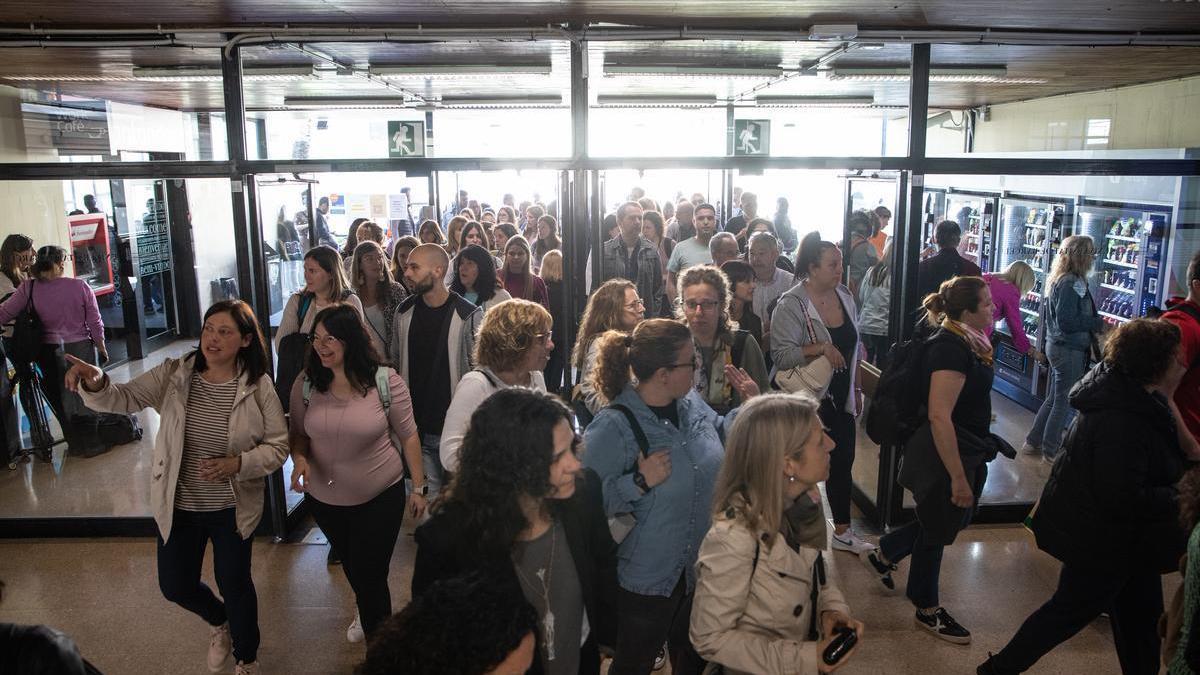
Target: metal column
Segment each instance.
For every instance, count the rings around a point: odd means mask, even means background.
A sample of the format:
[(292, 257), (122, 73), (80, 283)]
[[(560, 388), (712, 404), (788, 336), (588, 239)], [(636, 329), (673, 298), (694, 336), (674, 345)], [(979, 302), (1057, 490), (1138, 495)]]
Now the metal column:
[[(584, 301), (591, 289), (587, 288), (585, 271), (590, 241), (598, 243), (603, 237), (589, 236), (591, 222), (588, 195), (589, 171), (576, 168), (565, 172), (570, 196), (569, 213), (563, 215), (570, 220), (564, 227), (564, 280), (563, 305), (560, 316), (567, 320), (563, 336), (567, 363), (564, 368), (568, 387), (575, 383), (569, 361), (578, 328), (577, 322), (569, 319), (583, 315)], [(588, 156), (588, 51), (586, 41), (571, 42), (570, 60), (571, 86), (572, 158), (578, 166)]]

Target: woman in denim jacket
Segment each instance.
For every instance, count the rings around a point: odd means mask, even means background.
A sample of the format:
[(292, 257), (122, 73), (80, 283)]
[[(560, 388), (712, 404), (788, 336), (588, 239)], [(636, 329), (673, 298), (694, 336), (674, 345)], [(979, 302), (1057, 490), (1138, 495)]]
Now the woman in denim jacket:
[(1069, 236), (1062, 242), (1046, 283), (1049, 290), (1046, 321), (1047, 329), (1046, 353), (1050, 366), (1050, 377), (1046, 395), (1022, 449), (1027, 454), (1042, 454), (1047, 461), (1053, 461), (1062, 443), (1062, 434), (1069, 412), (1068, 393), (1085, 372), (1092, 336), (1103, 327), (1089, 289), (1088, 279), (1096, 254), (1094, 241), (1086, 235)]
[[(694, 346), (690, 330), (677, 320), (653, 319), (642, 322), (629, 334), (610, 330), (597, 338), (599, 357), (589, 377), (609, 406), (598, 413), (585, 432), (584, 466), (600, 475), (607, 515), (631, 514), (636, 522), (618, 549), (617, 648), (609, 675), (649, 674), (662, 643), (666, 640), (674, 674), (699, 675), (704, 665), (687, 638), (698, 550), (709, 527), (714, 484), (723, 459), (722, 430), (725, 422), (693, 390)], [(745, 400), (759, 391), (745, 371), (728, 366), (726, 375)], [(630, 383), (630, 370), (638, 382)]]

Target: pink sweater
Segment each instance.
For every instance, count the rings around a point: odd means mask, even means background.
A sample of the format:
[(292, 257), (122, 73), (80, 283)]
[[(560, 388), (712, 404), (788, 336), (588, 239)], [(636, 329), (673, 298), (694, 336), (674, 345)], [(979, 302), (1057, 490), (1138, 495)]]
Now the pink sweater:
[[(991, 293), (994, 306), (993, 323), (1003, 318), (1006, 322), (1012, 335), (1015, 346), (1022, 354), (1028, 352), (1030, 344), (1024, 330), (1020, 309), (1020, 303), (1021, 299), (1019, 289), (999, 275), (990, 273), (983, 275)], [(993, 329), (993, 325), (989, 325), (985, 333), (990, 339)]]
[(11, 297), (0, 306), (0, 325), (7, 324), (25, 309), (32, 290), (34, 308), (43, 325), (43, 344), (53, 344), (79, 342), (90, 339), (98, 345), (104, 344), (103, 325), (94, 293), (85, 281), (71, 277), (62, 277), (52, 280), (25, 280)]
[(409, 391), (402, 377), (393, 371), (389, 376), (391, 395), (390, 409), (385, 417), (377, 391), (371, 389), (365, 396), (342, 400), (312, 388), (308, 407), (303, 402), (303, 377), (297, 377), (291, 393), (290, 430), (308, 436), (310, 440), (308, 460), (308, 493), (323, 503), (341, 506), (357, 505), (370, 501), (403, 477), (402, 449), (393, 446), (390, 434), (393, 430), (401, 440), (417, 434)]

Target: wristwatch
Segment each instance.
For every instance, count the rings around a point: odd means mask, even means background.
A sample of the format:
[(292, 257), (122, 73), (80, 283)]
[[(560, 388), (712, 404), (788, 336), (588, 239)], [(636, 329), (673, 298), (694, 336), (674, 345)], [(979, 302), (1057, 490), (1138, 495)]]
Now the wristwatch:
[(635, 471), (632, 479), (635, 484), (643, 493), (647, 492), (652, 488), (648, 485), (644, 476), (640, 471)]
[(420, 488), (414, 488), (414, 493), (424, 497), (424, 496), (428, 496), (429, 490), (429, 486), (428, 482), (424, 482)]

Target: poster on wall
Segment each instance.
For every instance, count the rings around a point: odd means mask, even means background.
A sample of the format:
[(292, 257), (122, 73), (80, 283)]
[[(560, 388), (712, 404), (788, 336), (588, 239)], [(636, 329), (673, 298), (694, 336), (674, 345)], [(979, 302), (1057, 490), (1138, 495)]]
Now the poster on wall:
[(330, 205), (330, 214), (335, 215), (344, 215), (346, 211), (345, 195), (335, 193), (329, 195)]
[(369, 195), (361, 194), (354, 194), (350, 195), (346, 195), (346, 203), (345, 214), (352, 218), (356, 218), (361, 217), (366, 218), (370, 218), (370, 200)]
[(387, 196), (382, 194), (372, 194), (370, 197), (370, 213), (369, 217), (373, 220), (378, 221), (386, 220), (388, 211), (387, 206), (388, 203)]
[(409, 202), (408, 195), (404, 193), (388, 194), (389, 219), (396, 220), (411, 220), (409, 213)]

